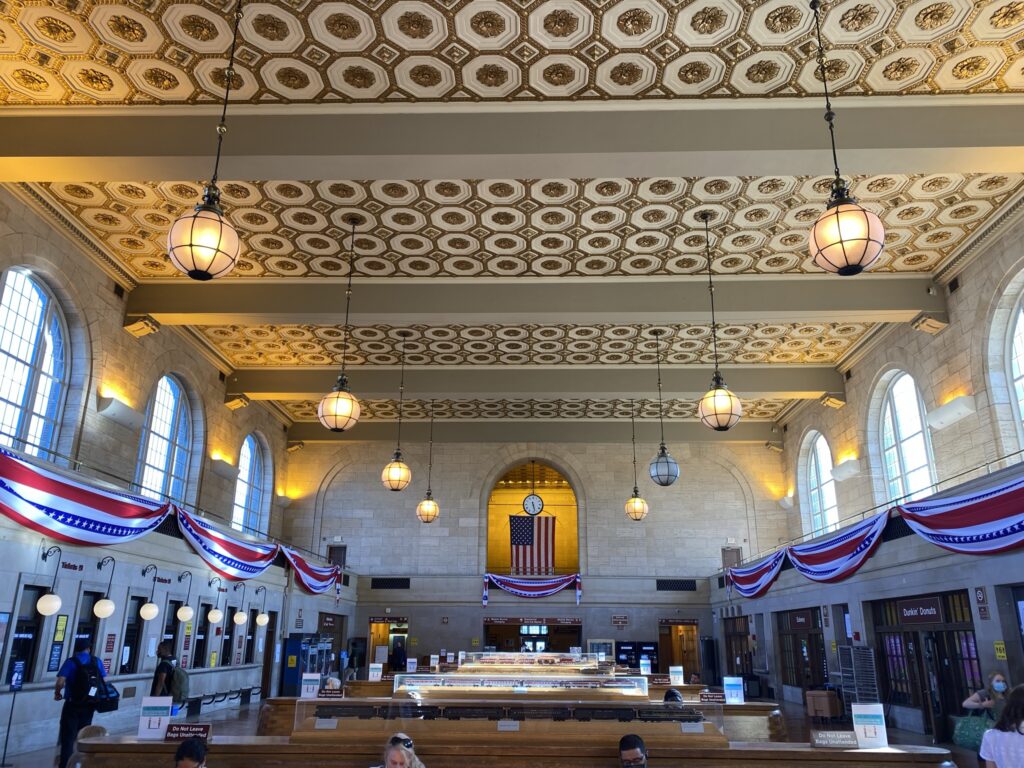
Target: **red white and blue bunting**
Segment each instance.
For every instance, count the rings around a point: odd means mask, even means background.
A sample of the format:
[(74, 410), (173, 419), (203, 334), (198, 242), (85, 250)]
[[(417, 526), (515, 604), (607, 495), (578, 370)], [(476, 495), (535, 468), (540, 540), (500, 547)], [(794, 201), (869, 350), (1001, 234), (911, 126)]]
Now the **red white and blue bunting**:
[(322, 594), (331, 589), (339, 579), (341, 569), (336, 565), (320, 567), (312, 565), (304, 558), (289, 548), (282, 545), (281, 550), (293, 569), (296, 580), (307, 592), (314, 594)]
[(488, 593), (490, 584), (519, 597), (530, 598), (539, 598), (551, 596), (570, 586), (575, 586), (576, 594), (576, 605), (579, 605), (582, 594), (582, 583), (580, 573), (541, 579), (508, 577), (490, 573), (485, 573), (483, 577), (483, 588), (482, 605), (487, 607), (489, 598)]
[(1024, 478), (1016, 478), (999, 485), (965, 495), (901, 504), (897, 509), (915, 533), (936, 546), (959, 553), (974, 555), (988, 555), (1007, 551), (1024, 545)]
[(212, 570), (227, 579), (234, 580), (243, 580), (259, 576), (272, 564), (278, 553), (280, 547), (276, 544), (265, 544), (243, 540), (217, 529), (207, 521), (193, 516), (179, 508), (177, 512), (178, 526), (185, 539)]
[(827, 583), (840, 581), (854, 574), (880, 543), (883, 531), (889, 519), (889, 512), (885, 511), (851, 527), (842, 530), (827, 539), (806, 544), (790, 546), (785, 550), (791, 563), (798, 572), (812, 581)]
[(729, 593), (734, 589), (742, 596), (746, 598), (758, 598), (769, 589), (779, 574), (786, 555), (786, 549), (784, 548), (755, 565), (744, 568), (730, 568), (726, 571)]
[(171, 510), (170, 505), (123, 492), (95, 488), (61, 473), (34, 465), (0, 448), (0, 512), (18, 524), (57, 540), (83, 546), (101, 546), (130, 543), (157, 528)]

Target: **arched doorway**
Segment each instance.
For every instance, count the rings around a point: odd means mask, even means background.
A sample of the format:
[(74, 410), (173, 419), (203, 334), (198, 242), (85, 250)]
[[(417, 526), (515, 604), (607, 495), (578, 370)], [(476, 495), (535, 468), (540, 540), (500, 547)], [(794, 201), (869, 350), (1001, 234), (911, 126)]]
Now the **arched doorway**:
[[(538, 576), (579, 572), (578, 514), (576, 496), (569, 482), (558, 470), (539, 460), (526, 461), (511, 468), (497, 480), (489, 496), (487, 514), (487, 570), (491, 573)], [(534, 541), (535, 553), (524, 551), (526, 541)], [(540, 498), (539, 506), (535, 499), (526, 500), (533, 495)], [(548, 546), (548, 536), (553, 537), (553, 546)], [(529, 514), (538, 507), (542, 508), (535, 514)], [(528, 511), (524, 506), (524, 502), (532, 508)]]

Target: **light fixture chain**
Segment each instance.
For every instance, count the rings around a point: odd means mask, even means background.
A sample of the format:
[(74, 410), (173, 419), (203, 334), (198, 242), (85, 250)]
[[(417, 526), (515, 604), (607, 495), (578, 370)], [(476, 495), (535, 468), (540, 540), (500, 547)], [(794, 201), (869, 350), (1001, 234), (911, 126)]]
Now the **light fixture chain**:
[(356, 222), (354, 217), (351, 222), (350, 254), (346, 293), (346, 301), (345, 318), (343, 332), (343, 340), (341, 366), (341, 377), (343, 378), (345, 374), (347, 358), (347, 349), (349, 334), (349, 328), (350, 308), (352, 292), (352, 283), (354, 270), (355, 250), (355, 242)]
[(636, 466), (637, 462), (636, 455), (635, 417), (635, 401), (631, 399), (631, 408), (630, 413), (632, 437), (632, 447), (633, 457), (632, 461), (633, 465), (634, 483), (634, 496), (637, 495), (638, 489), (637, 471)]
[(427, 495), (431, 496), (432, 458), (434, 420), (434, 400), (430, 399), (430, 419), (429, 426), (428, 449), (428, 472)]
[(717, 349), (717, 326), (715, 309), (713, 280), (712, 271), (712, 261), (710, 247), (710, 239), (709, 228), (710, 212), (704, 211), (703, 216), (705, 228), (705, 242), (706, 258), (708, 269), (708, 287), (710, 299), (712, 326), (711, 331), (714, 363), (716, 375), (719, 373), (719, 361)]
[(818, 47), (816, 59), (821, 77), (824, 93), (826, 108), (824, 118), (828, 124), (834, 168), (834, 174), (837, 179), (841, 178), (837, 153), (834, 122), (835, 114), (832, 107), (827, 80), (826, 63), (820, 20), (820, 0), (811, 0), (810, 6), (814, 14), (816, 35)]
[(399, 391), (398, 420), (397, 437), (396, 454), (400, 453), (404, 395), (405, 350), (404, 346), (406, 339), (404, 333), (401, 337), (400, 348), (400, 382)]
[(664, 434), (663, 411), (662, 382), (660, 364), (660, 333), (656, 338), (656, 354), (657, 376), (657, 384), (659, 400), (659, 407), (658, 411), (660, 428), (660, 442), (663, 446), (665, 442)]
[(238, 0), (234, 16), (233, 37), (229, 53), (228, 64), (224, 71), (225, 87), (220, 121), (217, 126), (217, 143), (214, 170), (211, 180), (211, 185), (216, 185), (219, 174), (219, 167), (222, 151), (223, 138), (227, 131), (226, 121), (229, 99), (234, 74), (234, 65), (239, 29), (243, 8), (243, 0)]

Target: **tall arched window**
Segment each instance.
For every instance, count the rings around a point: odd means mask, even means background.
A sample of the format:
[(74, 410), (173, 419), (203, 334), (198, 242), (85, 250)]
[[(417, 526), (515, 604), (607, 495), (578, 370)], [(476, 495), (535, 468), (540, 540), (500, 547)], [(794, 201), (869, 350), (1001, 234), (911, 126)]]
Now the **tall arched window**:
[(262, 447), (254, 435), (250, 434), (243, 443), (240, 451), (238, 465), (239, 472), (236, 484), (232, 516), (232, 526), (236, 529), (255, 534), (263, 532), (261, 528), (264, 499), (264, 461)]
[(0, 276), (2, 287), (0, 294), (0, 445), (12, 447), (40, 457), (55, 448), (66, 391), (68, 366), (67, 336), (62, 315), (53, 297), (29, 272), (21, 269), (9, 269)]
[(917, 498), (927, 493), (934, 481), (930, 442), (925, 426), (925, 413), (923, 404), (914, 380), (909, 374), (900, 373), (890, 383), (883, 402), (881, 427), (882, 455), (889, 499), (908, 498)]
[(1017, 416), (1018, 422), (1024, 422), (1024, 304), (1019, 304), (1016, 313), (1013, 326), (1010, 353), (1010, 372), (1015, 400), (1017, 407)]
[(191, 414), (188, 399), (181, 384), (171, 376), (164, 376), (160, 380), (149, 403), (140, 448), (140, 456), (137, 480), (141, 494), (154, 499), (170, 498), (180, 500), (184, 499), (190, 460), (191, 432)]
[(838, 524), (838, 507), (835, 484), (832, 474), (833, 465), (830, 447), (822, 434), (815, 432), (810, 437), (810, 443), (806, 458), (805, 473), (810, 530), (805, 532), (816, 534), (834, 530)]

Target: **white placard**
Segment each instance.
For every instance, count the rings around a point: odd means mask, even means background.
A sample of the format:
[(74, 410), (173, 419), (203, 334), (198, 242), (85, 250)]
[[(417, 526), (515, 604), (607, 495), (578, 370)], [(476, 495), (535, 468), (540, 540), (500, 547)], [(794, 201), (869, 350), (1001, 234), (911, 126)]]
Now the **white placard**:
[(641, 658), (639, 663), (640, 673), (642, 675), (651, 675), (651, 663), (650, 659), (645, 658)]
[(669, 669), (670, 685), (675, 686), (680, 685), (684, 685), (684, 668), (681, 666), (670, 666)]
[(301, 688), (300, 698), (306, 699), (311, 698), (317, 698), (321, 682), (321, 676), (317, 673), (302, 673)]
[(440, 663), (440, 656), (437, 654), (432, 654), (430, 657), (430, 666), (432, 671), (437, 671)]
[(879, 704), (852, 704), (851, 706), (854, 728), (859, 748), (866, 749), (887, 747), (888, 745), (883, 705)]
[(281, 659), (281, 652), (282, 648), (281, 643), (276, 643), (274, 653), (274, 663), (280, 663)]
[(704, 726), (703, 722), (680, 722), (681, 733), (685, 733), (704, 734)]
[(417, 659), (413, 658), (407, 658), (406, 665), (406, 672), (411, 674), (417, 672)]
[(744, 698), (743, 679), (740, 677), (723, 677), (723, 687), (727, 704), (740, 704), (744, 703)]
[(602, 663), (606, 661), (606, 656), (605, 652), (598, 652), (598, 663)]
[(138, 739), (153, 739), (162, 740), (164, 736), (171, 717), (173, 702), (171, 697), (143, 697), (140, 711)]
[(388, 645), (379, 645), (374, 647), (374, 662), (377, 663), (384, 664), (388, 662)]
[(314, 724), (314, 730), (335, 730), (338, 726), (338, 720), (334, 718), (316, 718)]
[(156, 655), (157, 642), (157, 638), (155, 636), (148, 639), (147, 650), (147, 657), (151, 658)]
[(465, 651), (458, 651), (458, 665), (461, 666), (465, 663), (466, 653)]
[(497, 730), (500, 732), (516, 732), (520, 731), (520, 722), (516, 720), (498, 720), (497, 725)]
[(383, 673), (383, 664), (379, 663), (371, 663), (369, 666), (368, 681), (381, 681)]
[(452, 664), (455, 663), (455, 654), (452, 652), (448, 652), (446, 655), (446, 663)]

